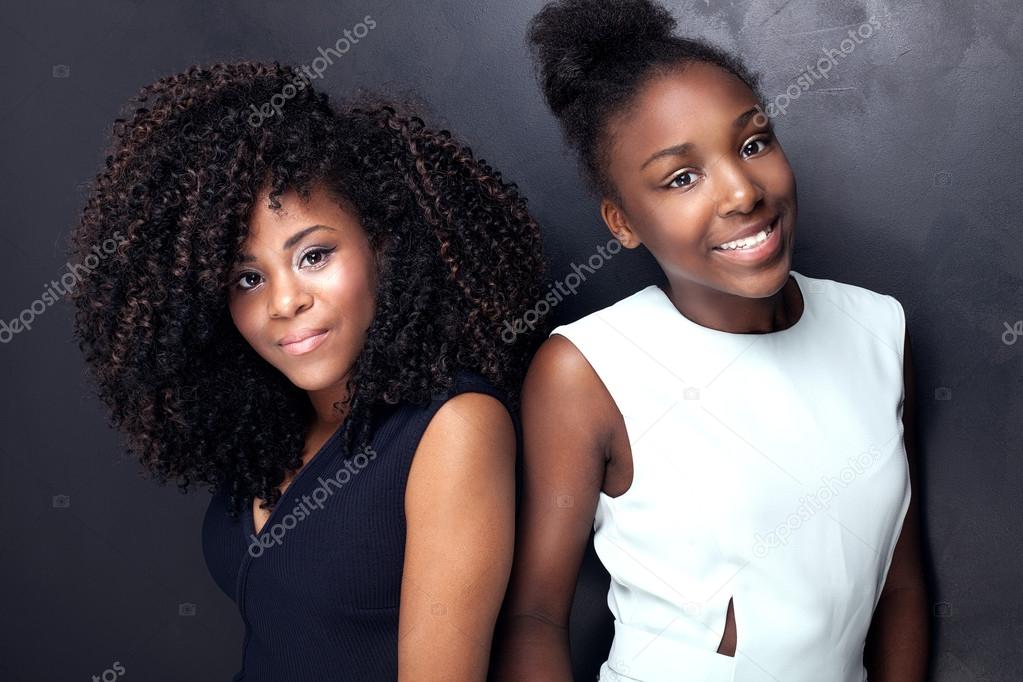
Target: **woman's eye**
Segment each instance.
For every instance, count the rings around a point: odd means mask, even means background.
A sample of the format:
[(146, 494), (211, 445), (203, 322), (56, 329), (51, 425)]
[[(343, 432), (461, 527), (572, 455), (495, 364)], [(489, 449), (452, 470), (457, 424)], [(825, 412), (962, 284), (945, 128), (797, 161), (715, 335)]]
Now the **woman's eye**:
[[(321, 266), (326, 260), (330, 253), (334, 251), (336, 247), (330, 248), (320, 248), (312, 249), (302, 255), (301, 264), (308, 263), (308, 267), (315, 269)], [(235, 278), (236, 286), (239, 290), (248, 291), (258, 286), (261, 282), (261, 275), (255, 272), (246, 272), (239, 275)]]
[[(259, 284), (259, 274), (252, 272), (242, 273), (237, 279), (236, 284), (241, 290), (248, 290), (255, 287)], [(250, 277), (256, 280), (254, 282), (250, 281)]]
[[(752, 140), (743, 147), (745, 151), (751, 147), (755, 148), (755, 144), (762, 143), (766, 149), (769, 145), (770, 147), (771, 139), (769, 136)], [(751, 155), (757, 153), (757, 151), (753, 151)]]
[[(679, 188), (691, 185), (693, 181), (692, 179), (692, 173), (688, 171), (685, 171), (673, 177), (671, 181), (668, 183), (667, 187), (674, 188)], [(690, 178), (689, 182), (685, 182), (681, 184), (676, 184), (681, 178)]]
[(303, 255), (303, 262), (309, 260), (309, 264), (313, 266), (319, 265), (326, 260), (327, 257), (335, 248), (316, 248), (318, 249), (313, 249)]

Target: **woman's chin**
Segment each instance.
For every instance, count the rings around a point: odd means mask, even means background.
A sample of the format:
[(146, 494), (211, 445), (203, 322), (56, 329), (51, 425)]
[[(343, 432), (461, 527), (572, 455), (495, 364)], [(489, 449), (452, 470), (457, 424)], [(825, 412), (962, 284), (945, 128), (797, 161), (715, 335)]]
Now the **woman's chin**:
[(323, 381), (322, 378), (308, 378), (303, 381), (291, 381), (295, 386), (310, 393), (319, 392), (327, 389), (337, 384), (337, 382), (327, 381)]
[(317, 392), (338, 384), (343, 379), (344, 373), (335, 374), (322, 371), (318, 371), (314, 368), (309, 368), (314, 371), (307, 370), (301, 371), (287, 371), (281, 370), (292, 384), (296, 387), (308, 392)]

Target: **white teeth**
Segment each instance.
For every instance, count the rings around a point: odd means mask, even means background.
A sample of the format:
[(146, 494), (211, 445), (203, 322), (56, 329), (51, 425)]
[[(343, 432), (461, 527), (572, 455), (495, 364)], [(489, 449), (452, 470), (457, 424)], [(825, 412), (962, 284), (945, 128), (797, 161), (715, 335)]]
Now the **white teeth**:
[(722, 250), (733, 250), (737, 249), (741, 250), (756, 246), (764, 242), (769, 234), (773, 231), (774, 227), (769, 227), (759, 232), (755, 236), (725, 243), (714, 248)]

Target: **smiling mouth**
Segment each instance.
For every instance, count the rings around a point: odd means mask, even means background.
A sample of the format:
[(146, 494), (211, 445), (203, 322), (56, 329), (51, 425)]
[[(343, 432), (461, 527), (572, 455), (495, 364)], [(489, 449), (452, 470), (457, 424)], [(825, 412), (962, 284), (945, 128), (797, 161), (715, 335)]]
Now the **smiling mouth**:
[(755, 235), (746, 238), (728, 242), (714, 247), (715, 250), (748, 250), (753, 249), (767, 241), (768, 237), (773, 233), (777, 226), (778, 218), (776, 220)]
[(775, 221), (755, 235), (716, 246), (712, 250), (731, 259), (736, 259), (744, 262), (757, 261), (772, 255), (780, 248), (780, 226), (781, 216), (778, 216)]

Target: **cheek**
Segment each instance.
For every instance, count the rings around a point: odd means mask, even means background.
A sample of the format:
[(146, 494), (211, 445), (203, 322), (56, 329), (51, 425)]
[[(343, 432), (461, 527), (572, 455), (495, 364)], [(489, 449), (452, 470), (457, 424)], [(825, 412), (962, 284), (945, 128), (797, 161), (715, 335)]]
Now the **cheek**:
[(255, 315), (255, 307), (251, 301), (239, 296), (235, 296), (230, 298), (228, 305), (230, 315), (235, 326), (243, 338), (251, 345), (256, 346), (254, 342), (258, 328), (258, 322)]
[(373, 282), (373, 273), (364, 262), (354, 260), (341, 264), (325, 273), (319, 284), (319, 295), (328, 302), (331, 308), (351, 322), (357, 322), (362, 325), (368, 324), (367, 316), (372, 316), (374, 291)]
[(653, 206), (646, 223), (650, 238), (643, 240), (652, 251), (668, 251), (682, 254), (689, 253), (702, 244), (706, 234), (707, 227), (714, 219), (714, 204), (705, 197), (701, 187), (685, 192), (676, 192), (666, 193), (665, 198)]
[(779, 149), (779, 153), (775, 155), (775, 161), (770, 170), (767, 183), (770, 188), (771, 193), (783, 197), (789, 196), (795, 194), (795, 180), (794, 173), (783, 151)]

